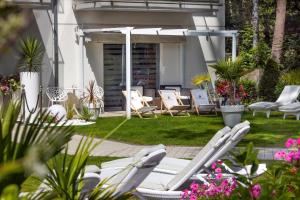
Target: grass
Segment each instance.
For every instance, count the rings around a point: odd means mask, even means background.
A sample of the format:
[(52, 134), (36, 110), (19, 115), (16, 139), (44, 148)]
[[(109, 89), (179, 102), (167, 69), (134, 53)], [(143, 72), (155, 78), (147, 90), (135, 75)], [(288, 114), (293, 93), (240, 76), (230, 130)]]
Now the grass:
[[(109, 139), (129, 143), (151, 145), (161, 143), (167, 145), (204, 146), (216, 132), (218, 130), (224, 127), (221, 115), (217, 116), (199, 116), (193, 115), (190, 117), (171, 117), (166, 115), (160, 116), (156, 119), (141, 119), (134, 117), (130, 120), (126, 121), (123, 125), (116, 129)], [(242, 119), (251, 121), (251, 128), (250, 132), (239, 144), (240, 146), (244, 146), (250, 142), (253, 142), (255, 146), (274, 147), (282, 147), (286, 139), (290, 137), (296, 137), (300, 136), (300, 122), (292, 118), (285, 120), (282, 119), (282, 114), (278, 113), (273, 114), (269, 120), (264, 115), (260, 115), (254, 118), (251, 113), (245, 113)], [(95, 124), (88, 126), (75, 127), (75, 131), (80, 134), (87, 135), (94, 135), (97, 137), (104, 137), (119, 125), (126, 119), (122, 117), (112, 117), (110, 118), (98, 118)]]

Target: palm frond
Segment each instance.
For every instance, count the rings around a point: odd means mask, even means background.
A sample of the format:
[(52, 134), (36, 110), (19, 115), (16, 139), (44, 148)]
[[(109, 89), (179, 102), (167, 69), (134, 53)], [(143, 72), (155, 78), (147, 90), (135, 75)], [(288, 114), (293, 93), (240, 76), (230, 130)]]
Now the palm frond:
[[(42, 114), (35, 117), (33, 123), (29, 124), (29, 119), (23, 124), (17, 121), (20, 113), (21, 106), (20, 102), (10, 102), (7, 108), (1, 110), (0, 115), (0, 165), (4, 165), (13, 162), (21, 162), (25, 170), (11, 174), (10, 179), (5, 181), (0, 181), (0, 188), (4, 188), (5, 185), (12, 184), (21, 185), (28, 175), (35, 170), (35, 162), (31, 162), (30, 159), (34, 159), (41, 163), (44, 163), (63, 149), (65, 144), (72, 138), (73, 130), (71, 127), (63, 126), (58, 127), (58, 122), (53, 126), (47, 125), (45, 126), (48, 113), (44, 112)], [(25, 159), (28, 154), (30, 154), (27, 159)]]

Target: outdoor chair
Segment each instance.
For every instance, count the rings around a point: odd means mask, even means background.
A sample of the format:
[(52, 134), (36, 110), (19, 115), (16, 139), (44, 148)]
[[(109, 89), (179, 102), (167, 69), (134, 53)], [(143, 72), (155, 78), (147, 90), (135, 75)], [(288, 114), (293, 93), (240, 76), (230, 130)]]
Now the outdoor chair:
[(184, 105), (181, 100), (176, 93), (176, 91), (174, 90), (158, 90), (158, 92), (161, 98), (161, 114), (164, 106), (166, 108), (166, 112), (168, 112), (171, 116), (175, 116), (173, 114), (174, 110), (176, 115), (177, 115), (181, 113), (185, 113), (188, 116), (190, 116), (189, 112), (188, 114), (189, 105)]
[(55, 104), (56, 103), (63, 103), (64, 106), (66, 106), (65, 104), (68, 98), (68, 96), (66, 92), (61, 88), (57, 87), (48, 87), (46, 90), (46, 94), (49, 99), (48, 107), (49, 107)]
[(262, 112), (266, 113), (267, 118), (269, 118), (271, 113), (271, 111), (278, 110), (278, 109), (280, 106), (284, 106), (289, 104), (297, 102), (297, 99), (300, 93), (300, 86), (296, 85), (286, 85), (280, 95), (276, 101), (277, 102), (260, 102), (254, 103), (250, 105), (249, 106), (250, 109), (253, 110), (253, 116), (255, 116), (256, 112)]
[(278, 110), (284, 114), (283, 117), (284, 120), (286, 118), (286, 116), (291, 115), (296, 116), (296, 120), (299, 120), (300, 118), (300, 102), (296, 102), (296, 103), (289, 104), (284, 106), (279, 107), (279, 109)]
[[(145, 151), (134, 159), (124, 168), (120, 170), (110, 168), (102, 169), (100, 174), (88, 172), (88, 176), (91, 181), (86, 178), (86, 182), (91, 183), (96, 179), (104, 181), (103, 189), (105, 189), (105, 192), (111, 192), (113, 197), (117, 197), (128, 192), (133, 190), (140, 185), (143, 180), (147, 177), (160, 162), (166, 154), (166, 150), (163, 148), (156, 148), (158, 149), (153, 149), (149, 151)], [(94, 189), (94, 184), (88, 184), (92, 186), (89, 188), (85, 187), (85, 193), (87, 194)], [(95, 174), (92, 177), (91, 174)]]
[[(157, 107), (155, 106), (150, 106), (143, 98), (140, 93), (136, 90), (131, 90), (131, 109), (141, 118), (147, 114), (155, 115), (154, 116), (156, 119), (157, 117), (157, 116), (154, 111), (155, 111)], [(126, 99), (127, 93), (127, 91), (122, 91), (122, 92)]]
[(209, 97), (207, 91), (204, 89), (193, 89), (191, 90), (192, 102), (192, 108), (194, 108), (195, 109), (197, 114), (199, 115), (201, 111), (203, 111), (214, 112), (217, 116), (216, 105), (217, 104), (213, 104), (209, 99)]

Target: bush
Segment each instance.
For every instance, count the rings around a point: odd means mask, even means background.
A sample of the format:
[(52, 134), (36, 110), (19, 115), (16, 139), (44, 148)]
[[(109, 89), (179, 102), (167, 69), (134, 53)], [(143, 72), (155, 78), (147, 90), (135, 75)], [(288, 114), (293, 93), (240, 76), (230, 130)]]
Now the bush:
[(282, 91), (284, 87), (284, 86), (289, 85), (300, 85), (300, 69), (295, 69), (297, 70), (294, 70), (284, 73), (280, 76), (278, 84), (277, 83), (275, 93), (279, 96)]
[(262, 100), (271, 101), (272, 101), (276, 100), (275, 89), (279, 79), (280, 73), (279, 68), (279, 64), (271, 58), (269, 58), (266, 63), (266, 66), (259, 85), (259, 95)]
[(241, 85), (242, 85), (245, 92), (245, 96), (242, 100), (243, 104), (249, 105), (250, 104), (256, 100), (258, 96), (258, 92), (256, 84), (256, 82), (252, 80), (246, 79), (241, 79), (239, 83)]

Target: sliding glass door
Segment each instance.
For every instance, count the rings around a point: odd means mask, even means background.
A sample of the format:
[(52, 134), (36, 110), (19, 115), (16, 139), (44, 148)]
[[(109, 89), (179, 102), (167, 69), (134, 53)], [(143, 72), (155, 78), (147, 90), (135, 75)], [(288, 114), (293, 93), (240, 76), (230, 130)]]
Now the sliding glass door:
[[(124, 99), (121, 92), (125, 87), (126, 77), (125, 70), (126, 72), (125, 59), (125, 44), (104, 44), (104, 86), (105, 94), (104, 98), (106, 110), (122, 110), (124, 103)], [(135, 43), (137, 44), (132, 44), (132, 85), (142, 86), (146, 89), (151, 89), (156, 91), (158, 84), (158, 79), (159, 71), (158, 67), (159, 61), (159, 45), (157, 44)]]

